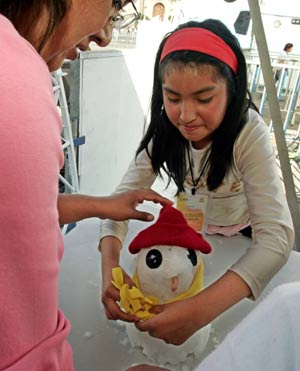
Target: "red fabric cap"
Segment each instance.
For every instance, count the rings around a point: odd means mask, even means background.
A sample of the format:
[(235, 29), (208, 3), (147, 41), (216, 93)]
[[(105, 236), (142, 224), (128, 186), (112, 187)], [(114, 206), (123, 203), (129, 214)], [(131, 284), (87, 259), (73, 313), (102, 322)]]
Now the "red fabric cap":
[(237, 75), (238, 67), (238, 61), (235, 54), (228, 44), (225, 43), (219, 36), (208, 30), (198, 27), (192, 27), (190, 28), (184, 28), (177, 31), (170, 35), (166, 41), (161, 55), (160, 62), (168, 55), (173, 52), (186, 50), (187, 51), (197, 51), (214, 57), (227, 64)]
[(181, 212), (173, 207), (167, 205), (161, 209), (159, 217), (156, 222), (149, 227), (141, 231), (132, 241), (129, 246), (129, 251), (134, 254), (139, 252), (142, 248), (146, 248), (157, 245), (176, 246), (191, 249), (198, 250), (206, 254), (211, 252), (211, 245), (204, 239), (200, 233), (198, 233), (188, 225), (186, 220)]

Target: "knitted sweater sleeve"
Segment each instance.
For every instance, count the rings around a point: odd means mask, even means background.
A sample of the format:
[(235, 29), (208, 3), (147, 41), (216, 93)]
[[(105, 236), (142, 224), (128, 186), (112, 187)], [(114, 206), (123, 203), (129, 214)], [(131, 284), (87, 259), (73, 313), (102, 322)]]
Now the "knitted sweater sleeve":
[(235, 166), (242, 175), (253, 233), (251, 244), (246, 253), (230, 268), (245, 280), (251, 289), (253, 297), (255, 300), (267, 284), (280, 268), (284, 265), (287, 260), (293, 245), (294, 237), (293, 226), (282, 183), (280, 179), (279, 172), (267, 127), (259, 115), (254, 112), (250, 112), (250, 118), (235, 144), (234, 152)]

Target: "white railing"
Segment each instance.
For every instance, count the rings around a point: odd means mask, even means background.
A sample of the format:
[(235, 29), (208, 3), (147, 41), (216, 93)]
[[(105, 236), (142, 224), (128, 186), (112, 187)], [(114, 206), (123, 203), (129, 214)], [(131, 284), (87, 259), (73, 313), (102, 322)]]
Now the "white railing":
[[(279, 100), (282, 117), (284, 124), (284, 131), (287, 132), (289, 128), (297, 131), (297, 136), (299, 136), (299, 130), (296, 129), (297, 125), (299, 126), (299, 108), (300, 72), (300, 61), (293, 60), (292, 64), (280, 64), (273, 62), (272, 64), (274, 72), (274, 80), (276, 87), (278, 100)], [(264, 83), (259, 60), (256, 57), (251, 59), (247, 59), (248, 73), (249, 89), (259, 109), (265, 120), (270, 126), (270, 131), (272, 131), (272, 124), (270, 116), (268, 113), (266, 90)], [(276, 71), (277, 73), (277, 79), (275, 79)]]

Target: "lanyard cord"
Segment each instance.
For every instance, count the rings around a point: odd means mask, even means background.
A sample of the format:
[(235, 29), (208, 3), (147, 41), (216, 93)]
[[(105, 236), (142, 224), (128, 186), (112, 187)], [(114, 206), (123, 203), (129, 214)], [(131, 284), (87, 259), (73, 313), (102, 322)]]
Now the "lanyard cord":
[(200, 172), (199, 178), (195, 180), (193, 170), (193, 165), (194, 165), (191, 158), (190, 153), (190, 147), (188, 150), (188, 157), (189, 167), (191, 175), (193, 186), (192, 190), (191, 191), (192, 195), (195, 195), (196, 191), (196, 188), (207, 166), (209, 158), (209, 155), (207, 156), (204, 164)]

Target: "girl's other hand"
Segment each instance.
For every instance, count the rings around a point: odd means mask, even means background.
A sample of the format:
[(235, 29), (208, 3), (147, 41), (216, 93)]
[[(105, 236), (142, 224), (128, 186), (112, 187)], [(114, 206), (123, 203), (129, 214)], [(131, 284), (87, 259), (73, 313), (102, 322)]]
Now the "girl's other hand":
[(208, 323), (203, 323), (202, 325), (196, 320), (197, 316), (195, 308), (196, 304), (193, 298), (188, 299), (168, 304), (154, 306), (151, 311), (157, 315), (145, 321), (141, 321), (134, 323), (139, 330), (148, 332), (151, 336), (159, 338), (170, 344), (179, 345), (183, 343), (199, 329)]
[[(112, 275), (111, 280), (103, 281), (102, 290), (102, 301), (105, 311), (106, 317), (110, 320), (121, 320), (127, 322), (136, 322), (140, 319), (138, 317), (132, 314), (128, 314), (123, 311), (120, 307), (118, 303), (120, 300), (120, 294), (118, 289), (113, 286), (112, 281)], [(128, 283), (131, 288), (134, 284), (130, 276), (123, 270), (124, 283)]]

